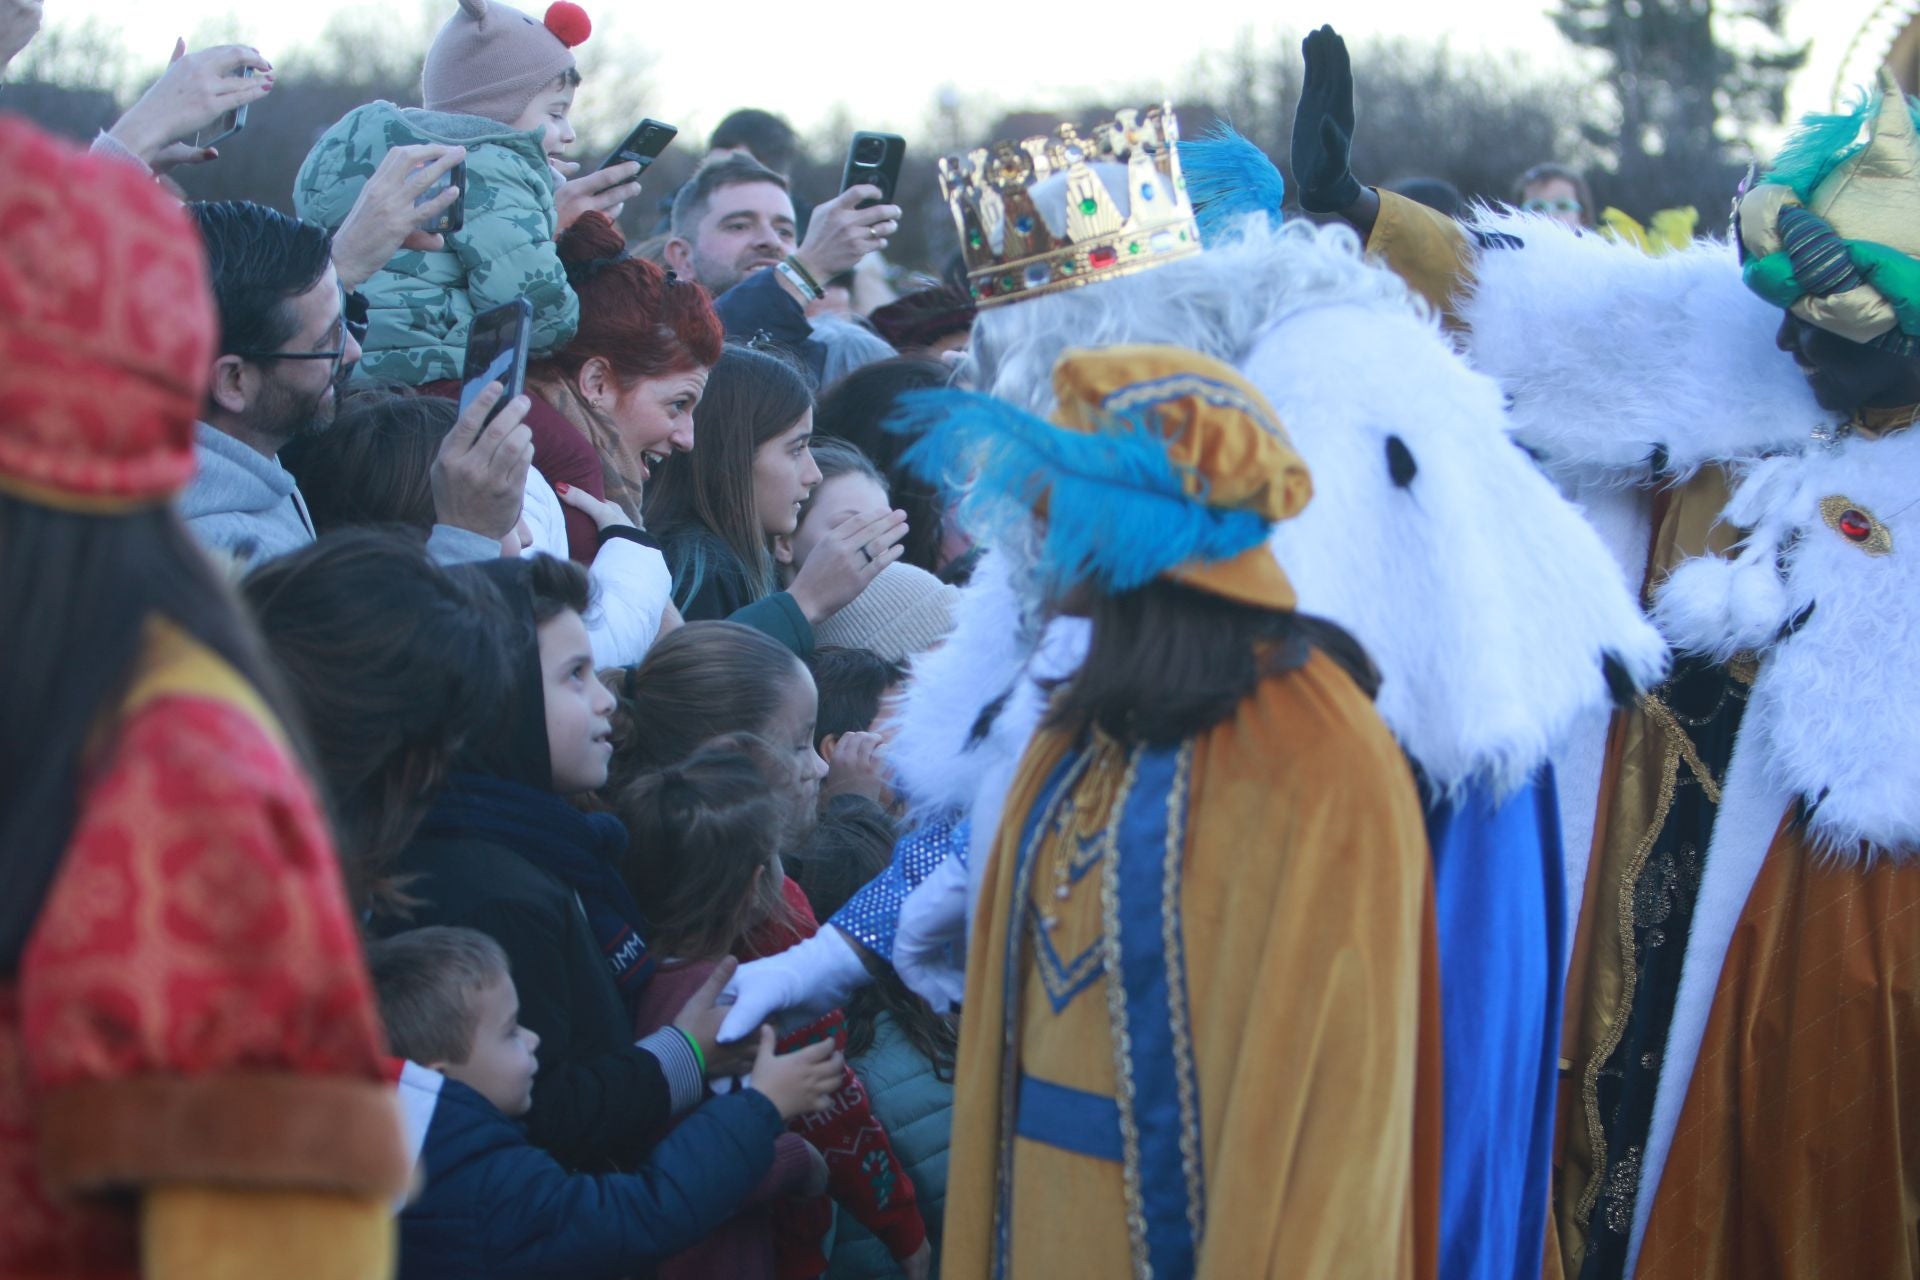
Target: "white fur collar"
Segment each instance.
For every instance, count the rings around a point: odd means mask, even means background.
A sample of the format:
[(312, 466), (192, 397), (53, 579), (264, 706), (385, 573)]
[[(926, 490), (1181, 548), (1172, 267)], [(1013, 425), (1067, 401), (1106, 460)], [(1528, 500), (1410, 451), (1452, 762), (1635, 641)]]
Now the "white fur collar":
[[(1822, 850), (1837, 856), (1920, 855), (1920, 699), (1913, 680), (1920, 667), (1920, 431), (1909, 430), (1880, 440), (1856, 439), (1797, 458), (1770, 459), (1750, 469), (1727, 508), (1726, 519), (1752, 532), (1733, 560), (1697, 559), (1678, 569), (1658, 597), (1657, 618), (1674, 642), (1724, 659), (1741, 650), (1757, 652), (1762, 661), (1740, 736), (1760, 745), (1770, 780), (1815, 808), (1809, 831)], [(1850, 539), (1841, 529), (1847, 509), (1860, 513), (1874, 531), (1865, 544)], [(1872, 555), (1884, 535), (1888, 550)]]

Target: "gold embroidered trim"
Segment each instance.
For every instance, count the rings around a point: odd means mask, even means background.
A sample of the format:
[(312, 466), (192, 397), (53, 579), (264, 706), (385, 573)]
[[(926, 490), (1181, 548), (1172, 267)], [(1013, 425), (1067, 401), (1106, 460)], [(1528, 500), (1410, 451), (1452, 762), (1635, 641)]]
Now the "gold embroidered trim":
[(1197, 1249), (1203, 1237), (1205, 1221), (1204, 1186), (1202, 1176), (1196, 1070), (1188, 1012), (1180, 890), (1186, 844), (1184, 830), (1193, 751), (1191, 740), (1180, 747), (1168, 800), (1162, 888), (1163, 946), (1168, 977), (1169, 1016), (1178, 1100), (1182, 1124), (1180, 1147), (1187, 1192), (1188, 1220)]
[(1643, 699), (1643, 709), (1650, 720), (1669, 733), (1673, 742), (1677, 743), (1680, 754), (1710, 802), (1716, 805), (1720, 802), (1721, 796), (1719, 784), (1698, 754), (1697, 749), (1674, 713), (1656, 697), (1649, 695)]
[[(1131, 1066), (1131, 1038), (1119, 944), (1119, 857), (1108, 857), (1103, 864), (1101, 885), (1102, 945), (1106, 966), (1106, 983), (1115, 1067), (1116, 1094), (1123, 1148), (1123, 1181), (1133, 1274), (1137, 1280), (1152, 1280), (1152, 1268), (1145, 1237), (1146, 1226), (1140, 1179), (1140, 1138), (1135, 1116), (1137, 1101)], [(1135, 784), (1138, 764), (1145, 747), (1135, 747), (1129, 755), (1125, 775), (1114, 801), (1110, 821), (1113, 839), (1117, 842), (1118, 822)]]
[(1637, 984), (1634, 888), (1667, 818), (1673, 802), (1683, 750), (1679, 743), (1687, 738), (1672, 711), (1653, 694), (1642, 695), (1638, 706), (1648, 722), (1663, 731), (1665, 739), (1655, 810), (1634, 851), (1619, 887), (1618, 940), (1622, 957), (1622, 991), (1616, 1017), (1582, 1070), (1581, 1094), (1594, 1172), (1575, 1209), (1581, 1223), (1588, 1223), (1606, 1180), (1607, 1144), (1597, 1096), (1599, 1074), (1624, 1037)]

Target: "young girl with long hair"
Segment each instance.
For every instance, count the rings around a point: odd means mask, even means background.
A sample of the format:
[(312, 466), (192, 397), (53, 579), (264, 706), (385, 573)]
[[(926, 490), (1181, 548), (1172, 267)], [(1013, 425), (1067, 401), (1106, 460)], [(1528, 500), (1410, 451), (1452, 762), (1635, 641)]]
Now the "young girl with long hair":
[(674, 602), (688, 621), (731, 619), (762, 629), (802, 655), (813, 647), (812, 627), (856, 597), (881, 570), (898, 559), (906, 529), (904, 513), (892, 510), (836, 524), (785, 591), (778, 585), (770, 540), (795, 532), (802, 507), (822, 477), (811, 455), (813, 401), (802, 375), (778, 355), (733, 345), (722, 356), (706, 386), (700, 449), (674, 457), (660, 467), (649, 489), (644, 516), (661, 541), (675, 582)]
[[(734, 623), (692, 623), (659, 642), (643, 664), (614, 681), (623, 705), (617, 715), (623, 738), (612, 769), (612, 790), (629, 829), (634, 895), (657, 913), (684, 902), (693, 914), (670, 932), (710, 944), (726, 933), (731, 954), (744, 960), (813, 945), (819, 927), (803, 893), (779, 869), (777, 853), (797, 845), (804, 826), (813, 822), (826, 765), (814, 747), (817, 694), (807, 668), (772, 638)], [(682, 844), (685, 835), (633, 803), (646, 775), (674, 768), (716, 737), (742, 734), (760, 739), (781, 773), (777, 807), (765, 812), (759, 839), (777, 852), (757, 882), (760, 905), (743, 918), (741, 898), (701, 882), (715, 859), (737, 855), (703, 852)], [(930, 1254), (913, 1187), (857, 1079), (850, 1071), (833, 1108), (802, 1121), (798, 1129), (826, 1154), (833, 1197), (886, 1243), (894, 1258), (918, 1268)], [(825, 1266), (818, 1248), (825, 1224), (782, 1209), (778, 1239), (785, 1274), (818, 1274)], [(844, 1016), (836, 1009), (813, 1010), (779, 1042), (785, 1047), (829, 1037), (844, 1045)], [(779, 890), (784, 910), (774, 910), (768, 880)]]

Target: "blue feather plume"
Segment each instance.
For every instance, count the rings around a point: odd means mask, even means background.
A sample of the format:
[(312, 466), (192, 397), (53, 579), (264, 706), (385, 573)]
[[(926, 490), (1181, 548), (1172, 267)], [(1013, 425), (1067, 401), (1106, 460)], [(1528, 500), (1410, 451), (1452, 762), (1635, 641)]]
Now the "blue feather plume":
[(1254, 144), (1227, 125), (1218, 123), (1200, 139), (1178, 143), (1178, 152), (1188, 192), (1195, 205), (1203, 245), (1214, 243), (1249, 213), (1266, 214), (1276, 225), (1281, 221), (1285, 190), (1284, 178), (1272, 161)]
[(1168, 459), (1165, 437), (1150, 422), (1117, 418), (1095, 435), (1066, 430), (989, 396), (950, 388), (906, 394), (886, 429), (918, 438), (902, 459), (918, 475), (964, 501), (972, 517), (1027, 520), (1043, 495), (1048, 505), (1042, 563), (1056, 588), (1090, 581), (1113, 593), (1133, 589), (1182, 564), (1226, 560), (1264, 542), (1270, 526), (1257, 512), (1208, 507), (1204, 493), (1188, 493), (1191, 474)]

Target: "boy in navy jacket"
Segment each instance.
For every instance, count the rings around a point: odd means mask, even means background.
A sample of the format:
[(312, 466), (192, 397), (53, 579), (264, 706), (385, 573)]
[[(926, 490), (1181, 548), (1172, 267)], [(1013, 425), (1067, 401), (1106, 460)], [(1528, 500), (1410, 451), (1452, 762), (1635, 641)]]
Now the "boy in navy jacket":
[(635, 1173), (573, 1174), (531, 1143), (511, 1117), (525, 1113), (531, 1102), (537, 1036), (517, 1024), (518, 1002), (504, 953), (492, 939), (472, 929), (431, 927), (400, 934), (369, 947), (369, 966), (394, 1053), (407, 1061), (399, 1073), (401, 1099), (424, 1188), (400, 1215), (400, 1279), (563, 1276), (617, 1280), (694, 1244), (734, 1214), (774, 1166), (775, 1143), (791, 1118), (821, 1108), (840, 1082), (842, 1060), (829, 1041), (775, 1057), (771, 1028), (764, 1028), (749, 1089), (709, 1100), (667, 1134)]

